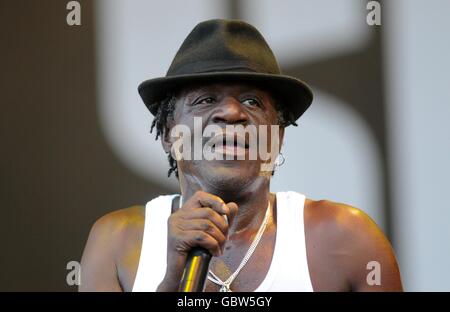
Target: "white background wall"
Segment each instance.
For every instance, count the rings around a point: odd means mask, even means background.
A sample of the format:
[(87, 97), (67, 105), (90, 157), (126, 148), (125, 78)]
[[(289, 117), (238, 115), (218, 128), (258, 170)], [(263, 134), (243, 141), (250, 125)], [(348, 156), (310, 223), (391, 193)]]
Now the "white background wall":
[(447, 196), (450, 190), (450, 43), (449, 35), (450, 21), (448, 14), (450, 10), (450, 2), (443, 0), (422, 1), (418, 0), (399, 0), (386, 2), (384, 24), (386, 36), (385, 46), (386, 60), (386, 86), (388, 93), (388, 109), (391, 158), (394, 188), (393, 192), (395, 219), (393, 230), (406, 289), (413, 291), (450, 291), (450, 206)]

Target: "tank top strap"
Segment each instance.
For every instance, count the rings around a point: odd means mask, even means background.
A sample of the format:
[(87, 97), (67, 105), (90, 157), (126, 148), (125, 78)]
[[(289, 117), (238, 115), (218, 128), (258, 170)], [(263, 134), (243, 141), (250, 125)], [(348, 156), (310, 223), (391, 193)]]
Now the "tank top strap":
[(145, 207), (145, 214), (144, 229), (140, 257), (136, 276), (133, 287), (133, 292), (154, 292), (157, 288), (164, 277), (166, 271), (167, 261), (167, 221), (171, 213), (172, 203), (173, 198), (180, 195), (175, 194), (171, 195), (162, 195), (148, 202)]
[(304, 220), (304, 212), (305, 196), (296, 192), (289, 191), (289, 192), (276, 192), (277, 207), (276, 211), (277, 227), (275, 246), (271, 264), (265, 279), (255, 291), (261, 291), (278, 292), (276, 291), (297, 292), (313, 291), (307, 260)]

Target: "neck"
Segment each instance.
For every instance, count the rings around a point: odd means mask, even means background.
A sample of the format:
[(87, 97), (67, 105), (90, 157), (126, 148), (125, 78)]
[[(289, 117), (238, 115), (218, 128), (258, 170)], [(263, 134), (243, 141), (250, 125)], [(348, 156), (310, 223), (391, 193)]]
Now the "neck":
[(250, 232), (257, 231), (265, 215), (270, 198), (270, 180), (263, 177), (259, 177), (246, 187), (238, 190), (220, 190), (211, 186), (205, 186), (199, 181), (187, 181), (183, 175), (180, 175), (180, 183), (181, 193), (183, 197), (183, 202), (187, 201), (196, 192), (201, 190), (202, 191), (210, 193), (221, 198), (226, 203), (233, 202), (238, 205), (238, 212), (234, 220), (229, 229), (229, 237)]

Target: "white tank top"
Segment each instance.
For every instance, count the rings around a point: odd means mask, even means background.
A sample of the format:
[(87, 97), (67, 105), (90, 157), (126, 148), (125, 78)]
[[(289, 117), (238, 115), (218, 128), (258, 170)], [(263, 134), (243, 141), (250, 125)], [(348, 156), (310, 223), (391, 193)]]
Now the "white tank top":
[[(255, 291), (260, 292), (276, 292), (280, 291), (293, 292), (300, 292), (313, 291), (307, 260), (303, 213), (304, 209), (305, 196), (295, 192), (277, 192), (276, 196), (277, 204), (277, 226), (274, 252), (270, 266), (265, 278)], [(133, 288), (133, 292), (154, 292), (164, 277), (166, 271), (167, 241), (167, 220), (171, 213), (172, 203), (173, 198), (179, 194), (159, 196), (146, 204), (145, 211), (145, 220), (143, 238), (138, 268)]]

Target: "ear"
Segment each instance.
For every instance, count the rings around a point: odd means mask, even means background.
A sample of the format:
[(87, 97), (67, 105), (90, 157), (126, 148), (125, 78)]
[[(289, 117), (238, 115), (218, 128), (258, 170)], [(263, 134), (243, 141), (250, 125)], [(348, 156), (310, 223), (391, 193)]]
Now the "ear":
[[(166, 128), (165, 128), (163, 133), (160, 138), (163, 149), (166, 153), (171, 153), (172, 146), (175, 140), (174, 139), (170, 134), (171, 134), (172, 129), (176, 123), (175, 120), (176, 111), (177, 107), (177, 100), (175, 100), (173, 111), (171, 116), (167, 116), (166, 121)], [(173, 97), (169, 100), (173, 101)]]
[(173, 125), (172, 122), (168, 122), (167, 128), (165, 130), (161, 137), (161, 142), (163, 149), (165, 152), (166, 153), (170, 153), (171, 151), (172, 146), (173, 142), (172, 141), (172, 137), (170, 136), (170, 132), (171, 130)]
[(279, 134), (279, 143), (280, 141), (279, 148), (279, 152), (280, 152), (284, 144), (284, 137), (285, 129), (284, 127), (280, 127)]

